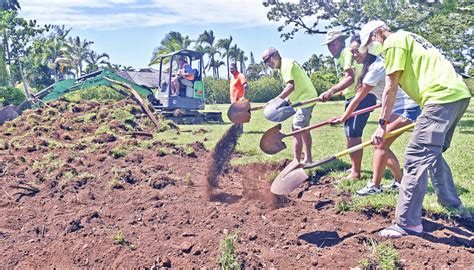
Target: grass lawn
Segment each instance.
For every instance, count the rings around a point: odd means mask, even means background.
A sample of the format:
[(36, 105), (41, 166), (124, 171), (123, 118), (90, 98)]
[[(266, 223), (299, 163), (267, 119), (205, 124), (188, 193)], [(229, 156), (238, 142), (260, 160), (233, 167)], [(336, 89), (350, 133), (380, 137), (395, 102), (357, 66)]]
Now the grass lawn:
[[(472, 165), (474, 144), (474, 105), (472, 101), (470, 106), (458, 125), (450, 148), (444, 155), (451, 167), (455, 182), (462, 201), (467, 208), (474, 212), (474, 169)], [(237, 151), (243, 157), (233, 160), (231, 164), (238, 165), (259, 162), (266, 162), (277, 163), (283, 160), (292, 158), (292, 138), (284, 138), (288, 148), (274, 155), (268, 155), (262, 152), (259, 147), (260, 138), (264, 132), (276, 124), (265, 119), (261, 111), (254, 111), (252, 115), (251, 122), (244, 125), (244, 133), (239, 140)], [(157, 133), (155, 139), (181, 144), (186, 144), (198, 141), (203, 142), (206, 148), (211, 150), (231, 124), (226, 115), (228, 105), (207, 105), (206, 111), (222, 111), (225, 124), (181, 125), (181, 131), (179, 135), (172, 130), (162, 133)], [(334, 154), (345, 149), (345, 138), (342, 126), (325, 126), (312, 131), (313, 143), (313, 160), (318, 160)], [(396, 202), (396, 193), (386, 193), (378, 195), (365, 197), (352, 196), (351, 209), (358, 210), (368, 206), (378, 209), (383, 209), (394, 206)], [(343, 181), (339, 184), (339, 188), (353, 193), (364, 186), (371, 177), (372, 173), (372, 147), (367, 147), (364, 151), (362, 180), (356, 181)], [(343, 102), (320, 103), (315, 106), (311, 122), (316, 123), (337, 115), (343, 113)], [(338, 178), (345, 177), (344, 170), (350, 167), (350, 161), (348, 156), (322, 167), (312, 170), (312, 173), (323, 173)], [(434, 191), (430, 182), (424, 202), (424, 209), (437, 213), (450, 213), (449, 209), (445, 209), (438, 204)], [(392, 149), (403, 164), (403, 154), (408, 143), (411, 132), (407, 132), (398, 138), (392, 145)], [(368, 140), (376, 129), (380, 111), (379, 109), (372, 113), (364, 132), (363, 141)], [(290, 131), (291, 118), (283, 123), (282, 132), (286, 133)], [(387, 169), (382, 183), (390, 183), (391, 175)], [(192, 133), (203, 128), (209, 132), (202, 132)]]

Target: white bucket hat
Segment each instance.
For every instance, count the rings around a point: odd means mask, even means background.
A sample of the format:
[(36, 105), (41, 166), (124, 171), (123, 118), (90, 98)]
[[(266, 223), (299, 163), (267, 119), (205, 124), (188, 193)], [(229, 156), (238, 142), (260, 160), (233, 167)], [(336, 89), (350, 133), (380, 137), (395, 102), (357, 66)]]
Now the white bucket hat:
[(344, 33), (340, 30), (332, 30), (334, 31), (329, 31), (326, 36), (326, 41), (320, 45), (326, 45), (334, 41), (340, 37), (343, 37), (344, 39), (344, 40), (350, 36)]
[(385, 22), (378, 20), (374, 20), (370, 21), (361, 28), (360, 34), (361, 42), (360, 47), (365, 47), (367, 44), (369, 40), (370, 34), (379, 27), (386, 26)]

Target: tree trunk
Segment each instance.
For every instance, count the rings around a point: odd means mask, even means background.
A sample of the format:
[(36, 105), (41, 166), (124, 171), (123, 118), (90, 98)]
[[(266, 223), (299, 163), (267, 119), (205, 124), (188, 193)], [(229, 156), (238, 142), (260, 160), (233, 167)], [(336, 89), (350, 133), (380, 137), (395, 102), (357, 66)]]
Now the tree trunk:
[(28, 101), (31, 97), (29, 90), (28, 85), (24, 77), (23, 68), (20, 60), (18, 58), (18, 61), (20, 72), (21, 77), (25, 93), (27, 99)]
[(5, 53), (3, 41), (0, 45), (0, 86), (4, 86), (8, 85), (9, 77), (7, 70), (6, 63)]
[(3, 32), (3, 40), (5, 60), (5, 67), (7, 75), (7, 83), (8, 85), (8, 81), (11, 85), (12, 86), (14, 86), (14, 81), (12, 77), (11, 68), (10, 70), (11, 60), (8, 42), (8, 35), (6, 29), (4, 29)]
[(229, 61), (229, 56), (227, 51), (226, 61), (227, 63), (227, 76), (228, 80), (230, 80), (230, 76)]

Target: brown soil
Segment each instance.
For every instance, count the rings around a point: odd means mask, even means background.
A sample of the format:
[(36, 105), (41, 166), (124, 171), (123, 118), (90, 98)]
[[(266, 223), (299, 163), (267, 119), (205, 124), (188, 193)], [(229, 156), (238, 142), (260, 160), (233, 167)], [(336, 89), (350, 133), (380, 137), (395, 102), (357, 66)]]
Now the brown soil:
[[(334, 189), (331, 178), (323, 177), (313, 184), (306, 184), (287, 197), (275, 197), (268, 192), (269, 182), (284, 165), (256, 164), (243, 167), (228, 167), (224, 169), (210, 201), (207, 195), (206, 168), (212, 157), (199, 142), (189, 146), (194, 151), (141, 136), (130, 136), (132, 132), (154, 133), (152, 124), (129, 101), (102, 105), (91, 102), (76, 104), (61, 101), (53, 104), (54, 108), (28, 112), (0, 128), (0, 268), (47, 268), (58, 267), (70, 269), (87, 267), (100, 268), (152, 268), (167, 267), (188, 269), (192, 267), (216, 268), (220, 242), (227, 233), (237, 233), (236, 250), (240, 264), (246, 268), (347, 268), (357, 266), (360, 260), (369, 254), (367, 240), (374, 239), (396, 247), (402, 265), (411, 268), (449, 268), (463, 269), (471, 267), (474, 257), (473, 230), (445, 219), (425, 218), (426, 234), (422, 237), (411, 236), (396, 240), (380, 240), (374, 233), (392, 222), (394, 212), (377, 213), (369, 209), (363, 212), (340, 212), (336, 206), (340, 202), (351, 197)], [(124, 120), (114, 116), (111, 111), (122, 106), (135, 117)], [(110, 129), (104, 133), (99, 132), (108, 123)], [(163, 121), (163, 129), (172, 127)]]

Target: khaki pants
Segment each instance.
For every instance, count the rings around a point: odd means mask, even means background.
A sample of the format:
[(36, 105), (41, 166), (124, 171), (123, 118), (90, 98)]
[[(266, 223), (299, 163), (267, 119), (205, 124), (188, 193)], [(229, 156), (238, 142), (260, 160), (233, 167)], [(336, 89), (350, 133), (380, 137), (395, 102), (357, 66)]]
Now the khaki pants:
[(417, 118), (416, 125), (409, 144), (405, 154), (404, 174), (401, 183), (396, 210), (396, 223), (403, 226), (416, 226), (421, 224), (423, 198), (427, 190), (428, 173), (430, 174), (433, 187), (438, 197), (438, 202), (444, 206), (456, 208), (460, 206), (461, 202), (457, 193), (450, 168), (446, 161), (441, 154), (449, 148), (457, 124), (468, 107), (470, 99), (465, 99), (454, 102), (445, 104), (427, 104), (423, 109), (421, 115)]

